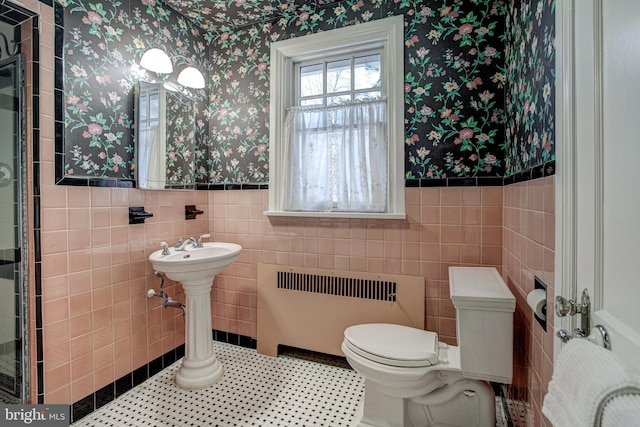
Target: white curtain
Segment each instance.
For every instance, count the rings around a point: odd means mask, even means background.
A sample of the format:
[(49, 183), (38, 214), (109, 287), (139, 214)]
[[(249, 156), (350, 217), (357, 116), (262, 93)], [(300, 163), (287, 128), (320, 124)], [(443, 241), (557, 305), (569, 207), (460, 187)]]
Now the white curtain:
[(289, 109), (285, 127), (286, 149), (284, 155), (284, 174), (286, 193), (284, 200), (284, 209), (290, 211), (312, 211), (323, 212), (340, 211), (363, 212), (385, 212), (387, 204), (387, 163), (386, 100), (373, 100), (328, 107), (293, 107)]
[(166, 139), (162, 130), (157, 125), (150, 126), (140, 132), (139, 137), (141, 140), (138, 146), (139, 151), (138, 156), (138, 187), (145, 189), (166, 189)]

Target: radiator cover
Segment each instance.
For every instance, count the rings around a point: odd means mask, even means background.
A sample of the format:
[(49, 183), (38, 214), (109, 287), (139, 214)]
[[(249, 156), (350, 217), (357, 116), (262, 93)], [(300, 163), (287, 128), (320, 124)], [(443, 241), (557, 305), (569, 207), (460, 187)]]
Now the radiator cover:
[(343, 356), (340, 346), (343, 339), (343, 331), (349, 326), (366, 323), (393, 323), (424, 329), (425, 313), (425, 277), (282, 266), (269, 264), (258, 264), (257, 336), (257, 352), (276, 357), (279, 344), (335, 355)]

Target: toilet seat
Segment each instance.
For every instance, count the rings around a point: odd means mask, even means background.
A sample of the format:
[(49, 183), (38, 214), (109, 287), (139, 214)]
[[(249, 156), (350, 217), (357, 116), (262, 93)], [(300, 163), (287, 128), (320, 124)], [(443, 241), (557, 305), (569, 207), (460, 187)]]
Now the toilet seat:
[(362, 324), (349, 327), (344, 332), (345, 339), (344, 344), (353, 352), (369, 360), (386, 365), (398, 367), (425, 367), (434, 365), (438, 363), (438, 338), (436, 333), (405, 326), (392, 324)]

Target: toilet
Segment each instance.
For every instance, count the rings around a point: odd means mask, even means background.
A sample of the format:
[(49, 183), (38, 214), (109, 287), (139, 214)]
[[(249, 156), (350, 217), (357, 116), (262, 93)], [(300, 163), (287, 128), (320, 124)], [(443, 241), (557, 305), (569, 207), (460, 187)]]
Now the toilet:
[(474, 427), (495, 426), (495, 395), (488, 381), (507, 384), (512, 380), (513, 313), (515, 309), (515, 298), (494, 267), (449, 267), (450, 297), (456, 309), (458, 346), (454, 346), (439, 342), (436, 333), (403, 325), (375, 323), (350, 326), (345, 331), (341, 347), (351, 367), (365, 379), (364, 400), (357, 414), (355, 427)]

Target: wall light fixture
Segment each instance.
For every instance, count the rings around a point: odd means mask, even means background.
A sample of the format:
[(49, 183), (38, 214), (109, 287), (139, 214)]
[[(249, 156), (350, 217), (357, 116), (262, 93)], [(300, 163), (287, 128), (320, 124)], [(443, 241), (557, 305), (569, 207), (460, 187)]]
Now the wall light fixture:
[[(147, 50), (141, 58), (140, 63), (141, 67), (153, 72), (160, 74), (169, 74), (173, 72), (173, 66), (172, 61), (168, 54), (162, 49), (153, 47)], [(205, 80), (201, 71), (192, 65), (189, 65), (181, 71), (178, 76), (177, 81), (182, 86), (195, 89), (201, 89), (205, 87)], [(179, 58), (188, 59), (179, 54)]]

